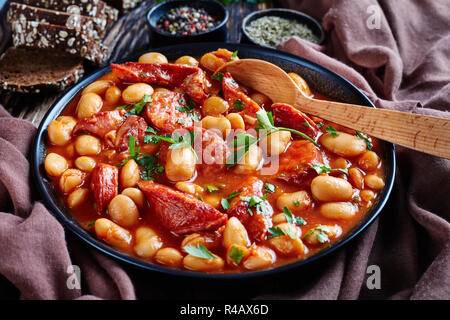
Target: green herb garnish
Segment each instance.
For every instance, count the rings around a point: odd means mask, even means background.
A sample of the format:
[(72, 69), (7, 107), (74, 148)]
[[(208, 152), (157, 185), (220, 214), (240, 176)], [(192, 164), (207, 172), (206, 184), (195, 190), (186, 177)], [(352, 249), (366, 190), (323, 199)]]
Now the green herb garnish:
[(204, 186), (207, 191), (211, 193), (217, 191), (219, 191), (219, 188), (218, 187), (213, 185), (208, 184)]
[(266, 182), (264, 186), (264, 189), (268, 192), (272, 193), (275, 192), (276, 186), (277, 185), (271, 184)]
[(232, 143), (231, 147), (233, 151), (227, 160), (227, 167), (229, 168), (237, 164), (242, 158), (252, 145), (271, 134), (278, 131), (288, 131), (299, 135), (312, 143), (317, 147), (320, 147), (313, 139), (301, 132), (293, 129), (280, 127), (275, 126), (271, 112), (266, 112), (263, 108), (256, 113), (258, 122), (258, 126), (256, 128), (259, 132), (262, 130), (266, 130), (266, 135), (262, 137), (257, 138), (248, 134), (241, 133), (237, 134)]
[(236, 192), (232, 192), (227, 198), (222, 198), (221, 200), (221, 204), (222, 206), (226, 211), (229, 207), (229, 201), (227, 201), (239, 195), (241, 193), (234, 191)]
[(261, 198), (257, 196), (245, 197), (240, 196), (241, 201), (247, 202), (250, 210), (250, 212), (253, 206), (256, 210), (258, 214), (267, 215), (269, 215), (269, 213), (265, 203), (266, 197), (267, 199), (268, 193)]
[(232, 246), (231, 250), (230, 251), (229, 256), (235, 261), (237, 265), (239, 265), (243, 258), (245, 254), (244, 252), (235, 246)]
[(219, 72), (218, 71), (217, 75), (212, 75), (211, 78), (220, 82), (222, 82), (224, 75), (223, 73)]
[(309, 167), (315, 170), (317, 174), (319, 174), (331, 172), (340, 172), (348, 175), (348, 169), (340, 169), (342, 168), (333, 169), (324, 165), (320, 164), (313, 164)]
[(295, 240), (297, 238), (295, 232), (291, 226), (289, 225), (287, 225), (286, 230), (286, 232), (281, 229), (281, 228), (277, 226), (269, 228), (268, 230), (270, 234), (270, 235), (267, 236), (268, 239), (281, 236), (288, 235), (291, 239)]
[(233, 104), (234, 110), (239, 112), (243, 110), (244, 110), (244, 109), (246, 105), (247, 104), (239, 99), (237, 99), (237, 100), (233, 102)]
[(285, 216), (288, 223), (293, 223), (293, 221), (294, 217), (292, 212), (285, 206), (283, 209), (283, 212)]
[(216, 255), (215, 257), (206, 247), (201, 244), (196, 245), (198, 246), (190, 245), (184, 246), (183, 249), (184, 251), (193, 256), (205, 259), (216, 259)]
[(365, 141), (366, 144), (368, 149), (371, 150), (372, 150), (373, 146), (370, 140), (367, 135), (364, 134), (358, 130), (356, 130), (356, 132), (355, 132), (357, 137)]
[(131, 159), (135, 160), (138, 166), (144, 169), (144, 170), (140, 172), (140, 175), (143, 180), (154, 180), (153, 173), (161, 174), (164, 170), (164, 167), (159, 164), (158, 161), (157, 155), (154, 156), (149, 154), (144, 153), (140, 153), (140, 147), (136, 150), (135, 142), (135, 138), (132, 134), (129, 138), (129, 147), (128, 145), (129, 156), (125, 159), (119, 164), (116, 164), (117, 167), (123, 166)]
[(230, 58), (230, 61), (236, 60), (238, 54), (238, 50), (237, 50), (235, 51), (234, 51)]
[(312, 229), (305, 235), (303, 239), (304, 239), (311, 235), (316, 231), (318, 231), (317, 235), (317, 239), (319, 243), (324, 243), (329, 241), (328, 233), (330, 233), (330, 231), (328, 227), (323, 225), (320, 225)]
[(133, 105), (129, 105), (117, 107), (116, 109), (126, 109), (127, 111), (125, 114), (126, 118), (127, 117), (131, 115), (139, 115), (147, 104), (148, 103), (152, 101), (152, 99), (149, 95), (145, 94), (142, 98), (143, 99), (139, 102)]
[(258, 125), (256, 129), (266, 129), (269, 134), (273, 133), (277, 131), (288, 131), (296, 134), (300, 136), (314, 144), (316, 147), (320, 147), (314, 140), (305, 134), (299, 131), (293, 129), (274, 126), (274, 122), (273, 120), (272, 113), (271, 112), (267, 113), (264, 109), (262, 109), (257, 112), (256, 113), (258, 121)]
[(335, 137), (338, 135), (338, 131), (333, 127), (332, 126), (328, 126), (326, 129), (326, 132), (331, 133), (332, 136)]

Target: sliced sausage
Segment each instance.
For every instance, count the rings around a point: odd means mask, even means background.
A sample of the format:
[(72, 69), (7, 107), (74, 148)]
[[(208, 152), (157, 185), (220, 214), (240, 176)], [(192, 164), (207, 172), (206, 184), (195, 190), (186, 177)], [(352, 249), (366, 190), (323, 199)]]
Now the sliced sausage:
[[(230, 73), (225, 73), (225, 74), (222, 80), (222, 87), (223, 93), (225, 100), (229, 103), (230, 107), (235, 109), (237, 111), (243, 116), (245, 115), (256, 118), (256, 112), (261, 109), (259, 105), (248, 96), (244, 92), (237, 83), (232, 77)], [(242, 112), (239, 108), (243, 108)]]
[(118, 168), (114, 166), (102, 163), (98, 163), (92, 172), (92, 175), (90, 187), (94, 194), (96, 200), (97, 212), (101, 215), (108, 206), (110, 202), (118, 193)]
[(164, 132), (171, 133), (177, 129), (184, 128), (191, 128), (194, 123), (192, 117), (192, 111), (185, 110), (186, 96), (180, 93), (169, 91), (162, 91), (153, 93), (153, 102), (146, 108), (144, 116), (154, 127), (159, 129)]
[(104, 135), (112, 130), (117, 130), (122, 124), (126, 120), (124, 115), (126, 111), (122, 109), (119, 110), (107, 111), (97, 113), (90, 117), (81, 119), (75, 126), (73, 130), (73, 135), (83, 131), (87, 131), (96, 136), (103, 138)]
[(127, 62), (121, 65), (117, 64), (111, 64), (110, 66), (113, 73), (121, 80), (126, 82), (155, 84), (161, 86), (166, 86), (173, 87), (181, 85), (185, 78), (189, 75), (198, 71), (199, 68), (187, 65), (164, 63), (160, 64), (150, 63), (143, 63)]
[(310, 142), (306, 140), (294, 140), (285, 152), (280, 155), (279, 162), (279, 169), (276, 176), (280, 179), (299, 186), (309, 187), (312, 178), (316, 176), (310, 167), (314, 164), (323, 164), (323, 157), (319, 150)]
[(129, 143), (129, 138), (131, 135), (135, 137), (136, 144), (143, 144), (144, 140), (145, 132), (148, 126), (146, 121), (142, 117), (131, 115), (125, 121), (120, 127), (117, 133), (115, 141), (115, 145), (118, 152), (122, 152), (128, 149)]
[[(241, 197), (248, 197), (255, 196), (262, 197), (264, 192), (262, 192), (264, 183), (255, 177), (251, 177), (244, 181), (239, 195), (231, 200), (229, 209), (226, 211), (230, 217), (235, 217), (239, 219), (245, 227), (250, 237), (254, 241), (261, 241), (265, 239), (269, 228), (272, 226), (271, 215), (273, 214), (273, 210), (268, 201), (264, 201), (266, 208), (267, 214), (265, 215), (258, 213), (255, 207), (249, 208), (249, 203), (241, 199)], [(251, 208), (252, 214), (247, 210)]]
[(188, 95), (196, 102), (203, 105), (208, 96), (206, 92), (207, 84), (207, 80), (204, 73), (200, 68), (198, 71), (186, 77), (181, 86), (181, 89)]
[(186, 234), (203, 231), (210, 231), (215, 230), (226, 223), (228, 216), (220, 212), (207, 203), (201, 201), (194, 197), (183, 192), (174, 190), (166, 186), (155, 183), (151, 181), (141, 181), (138, 185), (145, 195), (154, 213), (168, 230), (177, 234)]
[[(320, 131), (318, 127), (313, 120), (310, 119), (307, 115), (290, 105), (281, 103), (274, 103), (271, 108), (273, 113), (274, 123), (276, 126), (294, 129), (301, 132), (305, 134), (314, 140), (318, 137)], [(294, 138), (299, 137), (298, 135), (293, 135)]]

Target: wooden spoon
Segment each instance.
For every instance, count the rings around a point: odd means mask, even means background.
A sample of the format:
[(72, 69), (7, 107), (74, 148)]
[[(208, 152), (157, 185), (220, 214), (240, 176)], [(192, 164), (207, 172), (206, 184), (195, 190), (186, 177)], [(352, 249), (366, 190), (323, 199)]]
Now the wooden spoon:
[(362, 132), (383, 140), (426, 153), (450, 159), (450, 119), (427, 116), (391, 110), (381, 109), (343, 103), (313, 99), (304, 95), (287, 73), (277, 66), (263, 60), (251, 59), (242, 59), (228, 62), (214, 73), (227, 71), (231, 73), (235, 80), (268, 96), (272, 101), (290, 104), (304, 112)]

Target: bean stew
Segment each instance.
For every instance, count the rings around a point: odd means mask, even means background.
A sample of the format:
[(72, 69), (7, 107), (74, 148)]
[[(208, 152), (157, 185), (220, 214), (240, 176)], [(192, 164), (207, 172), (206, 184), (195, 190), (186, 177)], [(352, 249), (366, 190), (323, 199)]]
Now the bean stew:
[[(80, 225), (117, 250), (156, 264), (178, 269), (215, 273), (235, 273), (273, 268), (307, 258), (337, 242), (358, 224), (374, 203), (385, 184), (385, 176), (379, 141), (364, 134), (303, 113), (291, 105), (273, 102), (265, 95), (237, 83), (228, 72), (214, 72), (230, 60), (239, 59), (238, 52), (219, 49), (199, 57), (183, 56), (171, 63), (163, 54), (152, 52), (142, 55), (138, 61), (111, 65), (111, 71), (87, 86), (67, 105), (61, 115), (50, 123), (47, 129), (45, 172)], [(327, 99), (312, 91), (301, 75), (290, 73), (292, 79), (305, 94), (321, 99)]]

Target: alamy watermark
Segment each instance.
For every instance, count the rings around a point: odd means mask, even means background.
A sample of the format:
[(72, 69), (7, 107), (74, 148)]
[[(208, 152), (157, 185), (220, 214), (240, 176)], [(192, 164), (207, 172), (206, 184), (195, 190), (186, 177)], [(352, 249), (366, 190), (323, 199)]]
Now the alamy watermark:
[(68, 275), (68, 277), (66, 281), (67, 288), (71, 290), (76, 289), (81, 289), (81, 270), (79, 266), (75, 265), (69, 265), (67, 268), (66, 272)]
[(377, 5), (371, 5), (369, 6), (368, 6), (366, 11), (369, 15), (369, 16), (366, 21), (366, 25), (369, 30), (377, 29), (378, 31), (381, 27), (381, 21), (382, 13), (381, 8)]
[(379, 266), (377, 265), (369, 265), (366, 270), (366, 274), (368, 275), (366, 282), (366, 285), (369, 290), (377, 289), (381, 289), (381, 270)]

